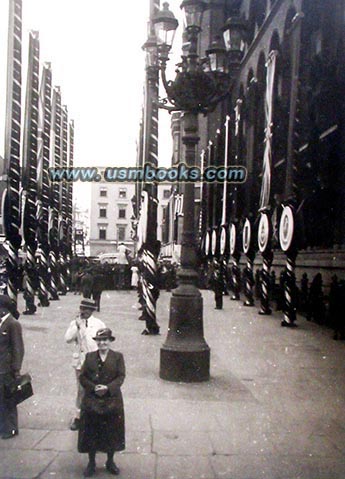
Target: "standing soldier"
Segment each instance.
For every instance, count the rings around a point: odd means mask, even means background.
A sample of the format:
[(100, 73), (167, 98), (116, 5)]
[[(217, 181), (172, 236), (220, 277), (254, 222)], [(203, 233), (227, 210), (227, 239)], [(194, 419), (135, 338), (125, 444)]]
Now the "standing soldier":
[(214, 260), (214, 267), (213, 272), (212, 285), (215, 295), (215, 302), (216, 304), (215, 309), (219, 309), (219, 310), (223, 308), (223, 299), (224, 285), (222, 273), (220, 266), (217, 260)]

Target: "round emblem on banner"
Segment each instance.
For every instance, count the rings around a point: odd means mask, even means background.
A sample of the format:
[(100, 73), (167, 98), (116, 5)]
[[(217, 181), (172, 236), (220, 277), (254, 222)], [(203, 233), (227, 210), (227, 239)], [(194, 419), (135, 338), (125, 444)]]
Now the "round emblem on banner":
[(244, 253), (247, 254), (250, 248), (251, 244), (251, 226), (250, 222), (247, 217), (247, 219), (245, 221), (242, 234), (243, 250)]
[(220, 244), (220, 254), (223, 255), (225, 254), (226, 245), (226, 241), (227, 231), (225, 226), (223, 226), (221, 227)]
[(281, 248), (284, 252), (288, 251), (291, 246), (293, 240), (294, 228), (294, 217), (292, 209), (290, 206), (286, 206), (283, 210), (281, 217), (279, 229), (279, 237)]
[(210, 233), (206, 233), (205, 242), (205, 254), (207, 255), (209, 254), (210, 242)]
[(231, 224), (230, 231), (230, 252), (232, 256), (235, 252), (236, 244), (236, 226), (233, 224)]
[(217, 241), (217, 234), (216, 230), (213, 230), (212, 233), (212, 244), (211, 249), (212, 255), (215, 255), (216, 251)]
[(258, 246), (261, 253), (266, 251), (268, 244), (269, 240), (270, 230), (268, 215), (263, 213), (262, 212), (260, 219), (258, 229)]

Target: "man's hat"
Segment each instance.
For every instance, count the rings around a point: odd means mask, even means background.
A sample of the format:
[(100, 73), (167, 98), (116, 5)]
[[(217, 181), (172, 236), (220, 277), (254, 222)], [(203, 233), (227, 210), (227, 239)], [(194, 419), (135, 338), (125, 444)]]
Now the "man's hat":
[(0, 295), (0, 308), (7, 310), (15, 319), (18, 319), (20, 315), (17, 309), (15, 302), (5, 295)]
[(92, 338), (95, 340), (108, 339), (111, 341), (114, 341), (115, 339), (115, 338), (112, 334), (112, 333), (111, 329), (107, 328), (101, 328), (103, 329), (99, 329), (96, 333), (96, 336)]
[(88, 298), (84, 298), (81, 300), (80, 307), (80, 308), (87, 309), (96, 310), (97, 308), (95, 301), (92, 300)]

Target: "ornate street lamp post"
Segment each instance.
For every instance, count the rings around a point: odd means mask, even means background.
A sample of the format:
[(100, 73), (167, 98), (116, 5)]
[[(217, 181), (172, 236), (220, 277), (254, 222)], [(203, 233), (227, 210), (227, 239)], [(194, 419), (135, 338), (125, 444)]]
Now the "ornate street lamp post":
[[(181, 5), (185, 15), (185, 29), (188, 40), (188, 46), (185, 50), (174, 81), (168, 81), (166, 77), (166, 66), (170, 49), (178, 23), (166, 2), (154, 19), (162, 80), (168, 97), (160, 106), (171, 111), (176, 110), (182, 111), (184, 134), (182, 140), (185, 147), (185, 156), (182, 161), (189, 167), (196, 165), (196, 147), (199, 141), (198, 130), (198, 113), (206, 113), (213, 110), (218, 103), (228, 94), (231, 81), (228, 71), (226, 53), (225, 49), (213, 44), (207, 52), (207, 59), (200, 59), (198, 53), (198, 37), (201, 30), (202, 17), (206, 6), (205, 2), (198, 0), (184, 0)], [(210, 350), (204, 338), (203, 327), (203, 306), (201, 294), (197, 287), (194, 197), (194, 183), (184, 183), (183, 228), (181, 250), (181, 267), (178, 273), (178, 286), (172, 293), (170, 308), (170, 318), (167, 338), (161, 349), (160, 362), (160, 378), (172, 381), (197, 382), (209, 380), (210, 374)], [(171, 106), (166, 105), (169, 101)]]

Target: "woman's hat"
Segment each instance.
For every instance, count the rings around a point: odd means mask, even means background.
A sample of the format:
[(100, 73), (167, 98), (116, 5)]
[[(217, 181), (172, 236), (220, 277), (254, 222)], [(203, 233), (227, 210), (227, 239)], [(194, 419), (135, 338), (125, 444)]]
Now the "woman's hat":
[(95, 301), (92, 300), (88, 298), (83, 298), (80, 304), (80, 308), (87, 309), (96, 310), (97, 308)]
[(101, 328), (103, 329), (100, 329), (96, 332), (96, 336), (92, 338), (95, 340), (95, 341), (103, 339), (109, 339), (110, 341), (114, 341), (115, 339), (115, 338), (112, 334), (112, 333), (111, 329), (107, 328)]
[(7, 310), (15, 319), (18, 319), (20, 315), (18, 311), (17, 310), (16, 303), (12, 300), (11, 300), (9, 296), (4, 295), (0, 295), (0, 308)]

